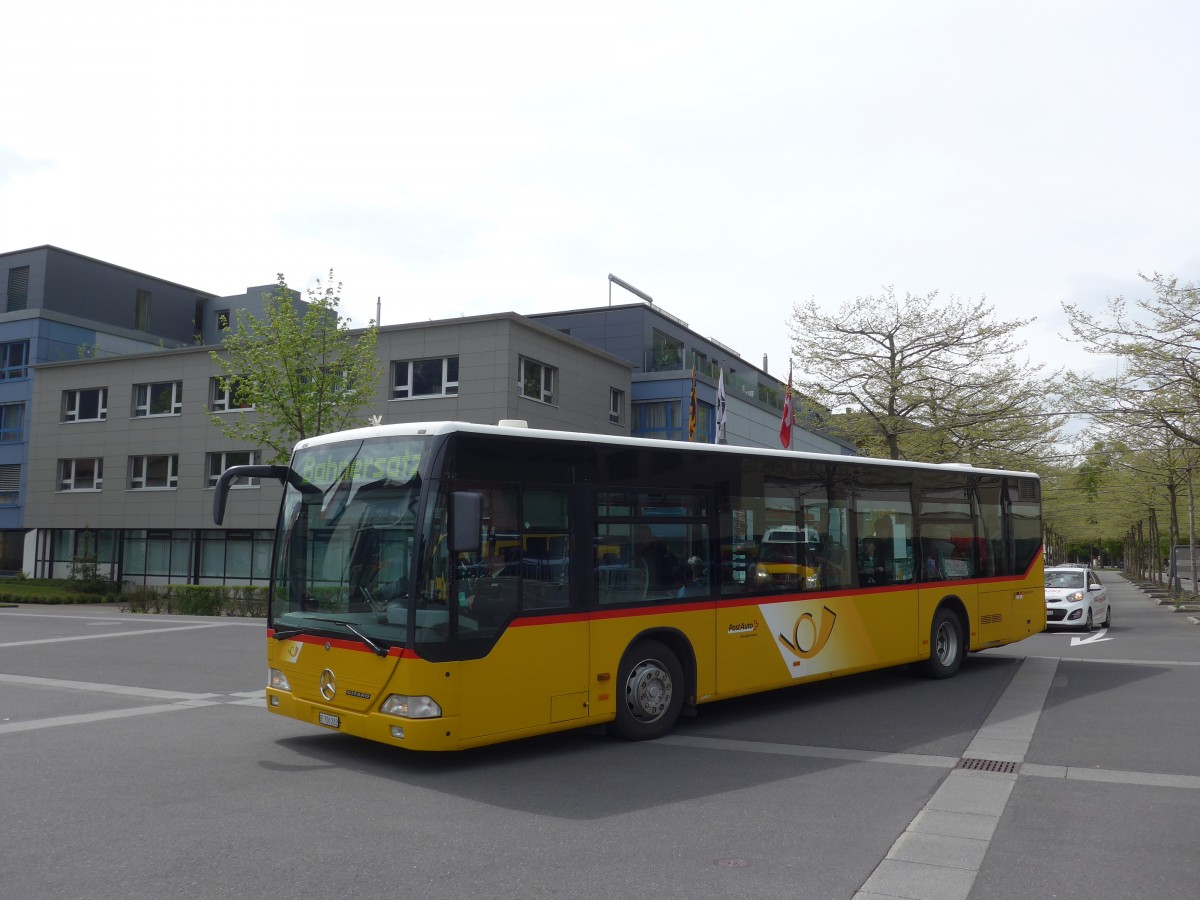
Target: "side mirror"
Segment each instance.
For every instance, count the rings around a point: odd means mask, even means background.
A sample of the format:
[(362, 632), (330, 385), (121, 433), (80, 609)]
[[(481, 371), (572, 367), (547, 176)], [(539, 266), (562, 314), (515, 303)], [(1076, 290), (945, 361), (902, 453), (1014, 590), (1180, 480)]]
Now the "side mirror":
[(465, 552), (478, 552), (481, 548), (482, 512), (482, 494), (475, 492), (458, 491), (450, 494), (450, 502), (451, 530), (449, 536), (449, 548), (452, 553)]

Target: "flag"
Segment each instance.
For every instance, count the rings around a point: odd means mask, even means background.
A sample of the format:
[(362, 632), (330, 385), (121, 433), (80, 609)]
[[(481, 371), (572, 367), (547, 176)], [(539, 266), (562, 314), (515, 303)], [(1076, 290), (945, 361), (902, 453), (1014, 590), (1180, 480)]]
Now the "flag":
[(783, 405), (780, 432), (780, 440), (784, 449), (790, 449), (793, 419), (792, 391), (792, 375), (791, 366), (789, 366), (789, 376)]
[(691, 383), (689, 412), (688, 441), (694, 441), (697, 422), (697, 404), (696, 381), (696, 375), (694, 365), (691, 374)]
[(726, 399), (723, 375), (723, 368), (719, 373), (719, 380), (717, 393), (716, 412), (716, 424), (717, 440), (720, 441), (724, 436), (726, 425)]

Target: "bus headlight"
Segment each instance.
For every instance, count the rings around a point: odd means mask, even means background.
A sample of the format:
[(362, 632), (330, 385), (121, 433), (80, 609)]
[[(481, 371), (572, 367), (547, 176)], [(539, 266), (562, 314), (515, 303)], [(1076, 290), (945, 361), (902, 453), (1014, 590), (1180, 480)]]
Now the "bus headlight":
[(282, 671), (274, 668), (269, 668), (268, 681), (268, 687), (285, 691), (291, 691), (290, 683)]
[(443, 709), (429, 696), (414, 696), (391, 694), (385, 700), (379, 709), (383, 713), (413, 719), (436, 718), (441, 717)]

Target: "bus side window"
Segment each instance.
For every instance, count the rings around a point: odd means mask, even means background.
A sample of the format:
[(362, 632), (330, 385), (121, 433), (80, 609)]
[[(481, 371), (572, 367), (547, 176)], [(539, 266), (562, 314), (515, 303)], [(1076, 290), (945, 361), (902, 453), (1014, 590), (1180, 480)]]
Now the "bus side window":
[(598, 602), (603, 605), (643, 602), (646, 597), (649, 578), (648, 567), (635, 555), (630, 525), (600, 523), (595, 541), (595, 573)]

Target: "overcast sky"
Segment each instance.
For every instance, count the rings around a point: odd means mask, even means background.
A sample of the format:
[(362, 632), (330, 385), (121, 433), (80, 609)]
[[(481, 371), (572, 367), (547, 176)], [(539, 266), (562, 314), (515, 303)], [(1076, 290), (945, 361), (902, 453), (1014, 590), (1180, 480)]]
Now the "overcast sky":
[[(208, 2), (201, 4), (37, 0), (6, 9), (0, 68), (0, 252), (47, 243), (217, 294), (236, 294), (283, 274), (301, 289), (332, 267), (342, 283), (343, 312), (364, 326), (382, 297), (382, 324), (505, 311), (531, 313), (607, 304), (610, 272), (648, 293), (668, 312), (786, 378), (792, 304), (812, 298), (828, 309), (893, 284), (898, 293), (986, 296), (1002, 318), (1039, 317), (1023, 334), (1034, 361), (1085, 367), (1092, 360), (1061, 344), (1063, 300), (1099, 309), (1111, 295), (1147, 296), (1137, 273), (1165, 272), (1200, 281), (1200, 116), (1200, 5), (1191, 0), (792, 2), (452, 2)], [(636, 299), (614, 287), (613, 303)]]

